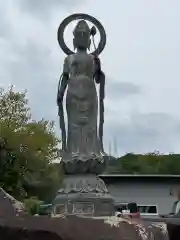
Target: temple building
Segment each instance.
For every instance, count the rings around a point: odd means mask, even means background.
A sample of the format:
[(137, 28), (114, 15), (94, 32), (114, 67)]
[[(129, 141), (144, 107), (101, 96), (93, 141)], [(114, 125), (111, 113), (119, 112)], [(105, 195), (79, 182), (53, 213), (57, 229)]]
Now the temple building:
[(136, 202), (142, 215), (149, 217), (150, 216), (156, 216), (165, 214), (169, 214), (172, 210), (173, 205), (176, 200), (177, 202), (177, 197), (173, 193), (174, 189), (178, 188), (180, 185), (180, 175), (135, 175), (137, 174), (132, 175), (128, 174), (129, 175), (123, 174), (103, 174), (99, 176), (104, 180), (104, 181), (111, 195), (114, 197), (116, 204), (121, 204), (131, 202)]

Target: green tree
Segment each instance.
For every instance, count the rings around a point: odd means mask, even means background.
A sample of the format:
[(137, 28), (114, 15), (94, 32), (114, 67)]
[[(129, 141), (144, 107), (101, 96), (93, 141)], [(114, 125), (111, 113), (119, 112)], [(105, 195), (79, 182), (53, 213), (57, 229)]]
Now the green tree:
[[(19, 92), (15, 92), (12, 87), (7, 92), (2, 89), (0, 92), (0, 136), (1, 140), (5, 141), (4, 145), (0, 149), (0, 185), (8, 192), (17, 198), (21, 199), (25, 197), (36, 196), (40, 193), (40, 197), (43, 198), (43, 192), (46, 193), (50, 190), (55, 189), (60, 183), (62, 175), (60, 168), (58, 168), (53, 164), (53, 160), (57, 158), (59, 140), (54, 133), (54, 123), (43, 119), (36, 121), (32, 120), (31, 114), (28, 105), (28, 101), (26, 97), (26, 92), (21, 93)], [(43, 190), (46, 189), (46, 192)]]
[(28, 106), (28, 100), (26, 97), (26, 91), (24, 92), (16, 92), (13, 90), (13, 86), (12, 85), (8, 91), (5, 91), (2, 87), (0, 90), (0, 117), (1, 121), (5, 121), (7, 125), (7, 126), (11, 126), (12, 124), (16, 126), (16, 128), (20, 127), (27, 123), (31, 118), (30, 108)]
[(169, 155), (160, 154), (160, 153), (156, 151), (152, 153), (142, 154), (137, 154), (129, 153), (117, 159), (115, 164), (109, 168), (106, 169), (106, 172), (110, 173), (129, 174), (180, 174), (180, 155), (178, 154), (167, 154)]

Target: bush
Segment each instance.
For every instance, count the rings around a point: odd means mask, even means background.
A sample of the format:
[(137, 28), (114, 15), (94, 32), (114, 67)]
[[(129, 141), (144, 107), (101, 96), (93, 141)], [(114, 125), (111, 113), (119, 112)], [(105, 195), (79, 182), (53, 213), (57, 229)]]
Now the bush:
[(30, 197), (32, 198), (26, 199), (25, 198), (24, 203), (26, 211), (31, 215), (39, 214), (40, 206), (40, 204), (43, 202), (39, 200), (35, 197)]

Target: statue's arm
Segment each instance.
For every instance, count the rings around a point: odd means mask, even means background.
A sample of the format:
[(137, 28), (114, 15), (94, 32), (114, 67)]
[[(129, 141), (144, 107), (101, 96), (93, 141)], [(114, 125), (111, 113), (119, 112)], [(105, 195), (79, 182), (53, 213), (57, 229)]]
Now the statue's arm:
[(94, 59), (95, 67), (94, 78), (97, 84), (99, 84), (99, 101), (100, 105), (99, 112), (99, 136), (101, 148), (101, 151), (104, 152), (103, 143), (103, 133), (104, 115), (104, 107), (105, 89), (105, 75), (101, 68), (101, 63), (99, 58), (95, 56)]
[(60, 78), (58, 88), (57, 98), (57, 102), (58, 106), (62, 103), (65, 91), (67, 87), (69, 78), (69, 67), (68, 58), (66, 57), (64, 61), (63, 70), (63, 72)]
[(94, 63), (95, 67), (94, 74), (94, 78), (97, 84), (99, 84), (100, 83), (102, 78), (104, 78), (104, 74), (101, 68), (101, 64), (100, 59), (96, 56), (94, 56)]

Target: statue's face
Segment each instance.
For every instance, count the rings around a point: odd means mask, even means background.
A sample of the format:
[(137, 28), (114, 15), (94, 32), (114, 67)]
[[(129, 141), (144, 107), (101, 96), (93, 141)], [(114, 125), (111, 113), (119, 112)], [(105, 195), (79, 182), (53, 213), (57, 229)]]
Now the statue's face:
[(89, 48), (89, 46), (90, 38), (87, 36), (82, 32), (83, 33), (79, 33), (75, 36), (74, 41), (75, 39), (75, 46), (76, 44), (75, 48), (80, 48), (85, 49)]
[(75, 48), (79, 48), (86, 49), (90, 47), (90, 30), (86, 22), (84, 21), (80, 21), (76, 26), (76, 27), (74, 31), (74, 46)]

